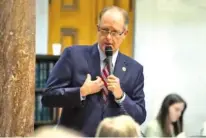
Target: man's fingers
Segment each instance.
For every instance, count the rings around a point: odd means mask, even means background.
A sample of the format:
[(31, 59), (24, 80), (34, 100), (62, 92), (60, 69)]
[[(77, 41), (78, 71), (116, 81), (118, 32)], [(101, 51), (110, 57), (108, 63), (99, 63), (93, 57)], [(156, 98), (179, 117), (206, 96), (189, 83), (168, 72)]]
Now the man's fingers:
[(116, 83), (107, 83), (108, 88), (110, 86), (112, 86), (113, 87), (117, 85)]
[(100, 83), (100, 87), (103, 87), (104, 86), (104, 82), (102, 80)]
[(104, 84), (103, 80), (99, 77), (98, 76), (96, 81), (95, 79), (96, 82), (99, 86), (100, 87), (102, 88), (104, 85)]
[(97, 76), (96, 78), (98, 78), (95, 80), (99, 82), (102, 81), (101, 77)]
[(113, 75), (110, 75), (106, 78), (109, 79), (115, 79), (118, 78)]
[(116, 80), (108, 79), (108, 83), (117, 83), (117, 81)]
[(97, 76), (97, 79), (94, 81), (99, 84), (102, 83), (100, 84), (104, 83), (101, 77)]
[(108, 86), (108, 88), (107, 86), (108, 90), (113, 91), (115, 88), (115, 86)]

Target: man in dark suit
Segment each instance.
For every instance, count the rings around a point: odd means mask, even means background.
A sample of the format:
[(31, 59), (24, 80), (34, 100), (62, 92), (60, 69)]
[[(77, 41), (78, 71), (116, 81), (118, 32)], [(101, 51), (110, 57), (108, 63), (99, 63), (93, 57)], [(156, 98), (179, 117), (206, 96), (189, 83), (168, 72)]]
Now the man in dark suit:
[[(97, 26), (98, 34), (97, 33), (98, 43), (91, 46), (81, 45), (83, 46), (73, 46), (66, 48), (58, 61), (52, 71), (47, 82), (47, 87), (42, 100), (43, 105), (51, 107), (63, 107), (62, 116), (61, 114), (60, 124), (70, 128), (73, 128), (80, 131), (87, 136), (94, 136), (98, 125), (105, 117), (115, 116), (123, 114), (127, 114), (134, 118), (139, 124), (143, 123), (146, 117), (144, 94), (143, 90), (144, 84), (143, 67), (137, 62), (119, 52), (119, 48), (121, 44), (128, 32), (127, 28), (128, 26), (128, 16), (126, 11), (118, 7), (109, 7), (102, 10), (99, 16), (99, 21)], [(112, 61), (114, 71), (114, 75), (109, 75), (108, 71), (105, 67), (105, 47), (109, 45), (112, 47), (113, 52)]]

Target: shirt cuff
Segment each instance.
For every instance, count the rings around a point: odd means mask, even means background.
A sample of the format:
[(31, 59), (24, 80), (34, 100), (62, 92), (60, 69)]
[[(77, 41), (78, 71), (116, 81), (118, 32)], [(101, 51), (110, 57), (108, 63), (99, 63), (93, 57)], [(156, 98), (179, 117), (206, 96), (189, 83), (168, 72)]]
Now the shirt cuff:
[(80, 100), (82, 101), (86, 100), (86, 96), (81, 96), (80, 94)]
[(123, 95), (122, 98), (117, 100), (117, 99), (114, 100), (118, 103), (122, 103), (124, 100), (126, 96), (124, 92), (123, 91)]

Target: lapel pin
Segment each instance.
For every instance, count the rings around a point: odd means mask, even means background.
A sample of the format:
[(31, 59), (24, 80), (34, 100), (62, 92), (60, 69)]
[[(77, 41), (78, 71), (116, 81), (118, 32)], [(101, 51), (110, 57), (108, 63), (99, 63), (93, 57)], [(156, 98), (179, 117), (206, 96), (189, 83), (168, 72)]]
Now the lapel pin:
[(126, 71), (126, 67), (122, 67), (122, 71), (126, 72), (124, 71)]

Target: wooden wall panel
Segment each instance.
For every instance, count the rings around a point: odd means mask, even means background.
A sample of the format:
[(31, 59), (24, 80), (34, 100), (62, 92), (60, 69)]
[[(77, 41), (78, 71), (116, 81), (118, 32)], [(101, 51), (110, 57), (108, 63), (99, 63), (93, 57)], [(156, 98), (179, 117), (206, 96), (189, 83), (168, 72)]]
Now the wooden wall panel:
[[(98, 22), (98, 15), (102, 9), (106, 6), (108, 6), (115, 5), (123, 8), (129, 12), (130, 21), (129, 28), (129, 33), (125, 40), (121, 46), (120, 51), (129, 56), (132, 56), (133, 42), (133, 31), (134, 11), (133, 6), (134, 0), (88, 0), (74, 0), (50, 0), (49, 11), (49, 31), (48, 54), (52, 54), (52, 44), (55, 43), (62, 43), (63, 47), (63, 48), (69, 46), (73, 44), (93, 44), (96, 42), (97, 36), (97, 30), (96, 26)], [(76, 32), (76, 37), (75, 39), (73, 35), (65, 35), (65, 33), (62, 33), (62, 28), (67, 28), (66, 30), (69, 28), (71, 32)]]

